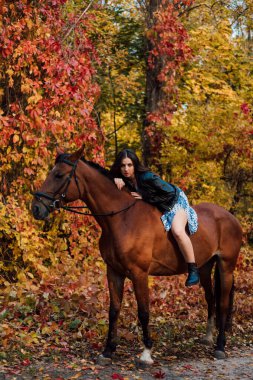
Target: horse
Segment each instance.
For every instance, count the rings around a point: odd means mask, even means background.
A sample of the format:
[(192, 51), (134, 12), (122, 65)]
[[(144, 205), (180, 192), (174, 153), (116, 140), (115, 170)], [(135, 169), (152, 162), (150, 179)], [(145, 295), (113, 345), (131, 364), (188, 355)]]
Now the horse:
[[(148, 276), (167, 276), (183, 274), (187, 271), (187, 266), (172, 234), (165, 231), (160, 219), (161, 213), (157, 208), (143, 201), (134, 198), (126, 191), (120, 191), (99, 165), (86, 160), (83, 156), (84, 146), (73, 153), (67, 154), (58, 149), (55, 165), (38, 191), (34, 193), (32, 204), (32, 212), (35, 219), (42, 220), (48, 217), (50, 213), (61, 208), (70, 209), (66, 204), (80, 199), (85, 203), (102, 229), (102, 233), (99, 242), (99, 248), (107, 269), (107, 276), (110, 299), (109, 314), (109, 328), (104, 349), (100, 357), (105, 360), (111, 361), (117, 345), (117, 323), (121, 307), (124, 289), (124, 282), (127, 277), (132, 281), (134, 291), (137, 302), (138, 318), (142, 328), (144, 348), (139, 358), (140, 363), (153, 364), (151, 350), (153, 343), (150, 333), (149, 324), (149, 299)], [(209, 203), (201, 203), (193, 207), (197, 213), (199, 226), (197, 232), (190, 236), (193, 246), (200, 275), (200, 283), (204, 289), (208, 310), (206, 333), (202, 341), (208, 344), (214, 344), (213, 336), (215, 327), (215, 319), (218, 332), (214, 354), (216, 359), (225, 359), (226, 331), (231, 327), (234, 289), (234, 279), (233, 274), (239, 253), (242, 240), (242, 229), (237, 219), (230, 213), (217, 205)], [(212, 281), (212, 270), (215, 266), (214, 281), (214, 287)]]

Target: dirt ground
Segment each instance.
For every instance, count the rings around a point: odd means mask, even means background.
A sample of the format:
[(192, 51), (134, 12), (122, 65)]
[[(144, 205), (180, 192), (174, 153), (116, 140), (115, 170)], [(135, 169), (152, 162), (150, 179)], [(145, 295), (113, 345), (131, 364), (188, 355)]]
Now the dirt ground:
[(59, 380), (71, 379), (88, 380), (107, 380), (111, 379), (120, 380), (149, 380), (156, 379), (185, 380), (189, 379), (194, 380), (222, 379), (229, 380), (253, 380), (253, 344), (247, 347), (234, 349), (233, 352), (229, 352), (226, 360), (215, 360), (210, 354), (205, 357), (202, 356), (198, 359), (191, 360), (190, 357), (180, 359), (173, 357), (168, 357), (167, 360), (155, 361), (154, 365), (147, 368), (137, 368), (135, 362), (129, 358), (128, 364), (124, 359), (121, 363), (120, 355), (116, 356), (114, 361), (111, 365), (103, 366), (97, 364), (95, 358), (93, 362), (80, 358), (74, 358), (67, 360), (64, 358), (58, 358), (58, 360), (53, 362), (46, 358), (31, 363), (27, 363), (23, 368), (0, 366), (0, 380), (29, 380), (36, 379)]

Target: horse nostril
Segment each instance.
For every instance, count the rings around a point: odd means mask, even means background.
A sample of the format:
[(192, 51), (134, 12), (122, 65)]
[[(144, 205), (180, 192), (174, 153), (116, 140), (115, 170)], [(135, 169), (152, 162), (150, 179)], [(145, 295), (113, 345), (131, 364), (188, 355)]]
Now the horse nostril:
[(39, 215), (40, 209), (41, 208), (37, 205), (36, 204), (33, 208), (33, 214), (35, 215)]

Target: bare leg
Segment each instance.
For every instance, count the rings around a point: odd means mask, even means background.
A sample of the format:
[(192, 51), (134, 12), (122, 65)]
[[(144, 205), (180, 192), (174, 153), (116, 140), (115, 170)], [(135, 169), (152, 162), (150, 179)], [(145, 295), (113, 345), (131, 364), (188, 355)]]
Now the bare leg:
[(172, 232), (185, 259), (188, 265), (188, 272), (189, 274), (185, 284), (187, 286), (191, 286), (197, 284), (199, 281), (199, 275), (195, 260), (194, 252), (192, 244), (190, 239), (185, 230), (187, 222), (187, 216), (186, 212), (181, 208), (176, 214), (173, 220), (171, 228)]
[(182, 253), (187, 263), (193, 263), (195, 262), (195, 258), (192, 244), (190, 239), (185, 230), (185, 229), (187, 222), (187, 216), (186, 212), (182, 209), (176, 213), (176, 214), (173, 220), (171, 230), (173, 234), (174, 238), (175, 238)]

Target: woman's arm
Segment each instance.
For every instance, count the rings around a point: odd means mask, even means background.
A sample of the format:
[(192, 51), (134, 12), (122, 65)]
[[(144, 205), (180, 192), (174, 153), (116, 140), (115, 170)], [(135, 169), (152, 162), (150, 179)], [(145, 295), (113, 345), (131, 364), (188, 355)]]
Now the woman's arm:
[[(116, 185), (119, 190), (123, 190), (121, 189), (126, 185), (122, 178), (114, 178), (114, 181)], [(137, 199), (142, 199), (142, 197), (138, 192), (134, 192), (132, 191), (130, 192), (133, 197)]]
[(142, 198), (141, 194), (140, 194), (136, 192), (131, 192), (131, 194), (134, 198), (138, 199), (142, 199)]

